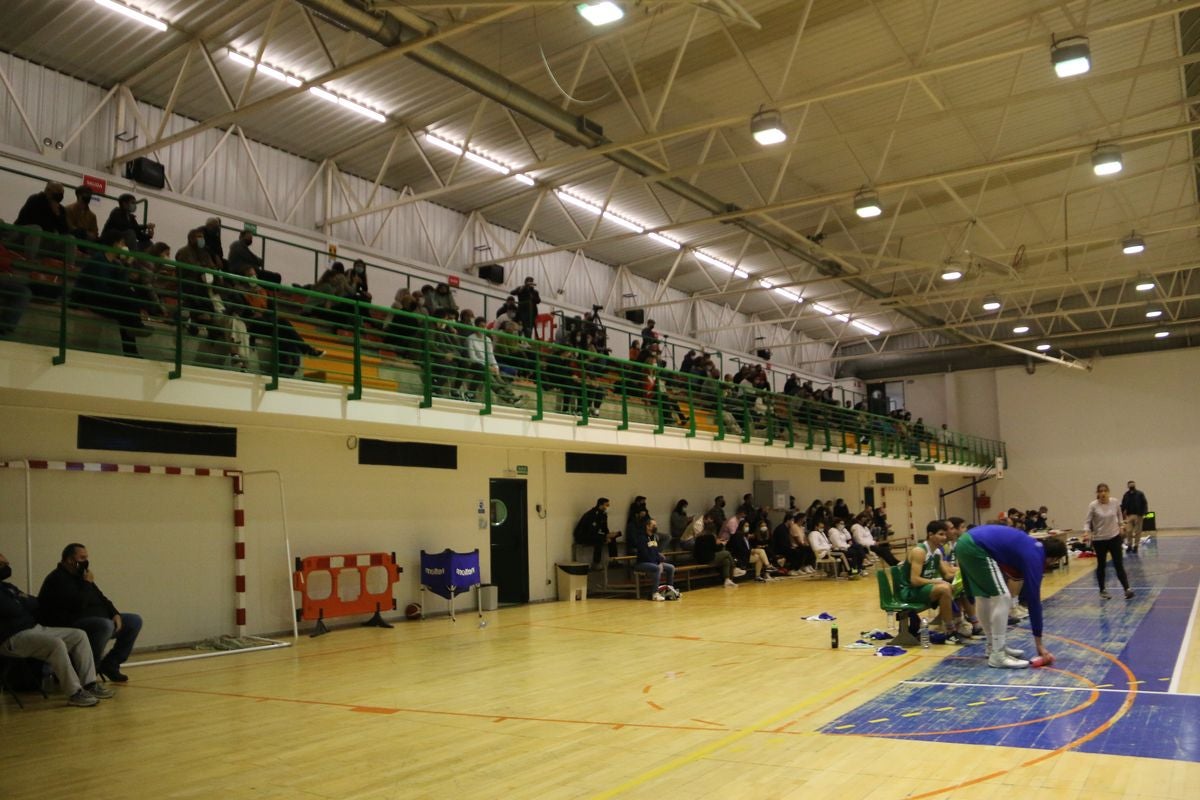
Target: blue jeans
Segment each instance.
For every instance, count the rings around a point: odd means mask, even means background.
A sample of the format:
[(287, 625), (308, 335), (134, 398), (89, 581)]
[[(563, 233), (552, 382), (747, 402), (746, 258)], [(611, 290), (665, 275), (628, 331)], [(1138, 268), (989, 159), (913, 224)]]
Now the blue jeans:
[[(133, 613), (121, 613), (122, 626), (120, 632), (115, 632), (115, 626), (112, 620), (104, 617), (89, 617), (76, 620), (72, 625), (81, 629), (87, 634), (93, 653), (95, 663), (98, 670), (108, 669), (115, 670), (129, 658), (143, 624), (141, 616)], [(117, 642), (106, 657), (102, 658), (105, 646), (114, 636)]]
[(653, 576), (653, 580), (651, 588), (651, 593), (657, 592), (659, 586), (664, 585), (673, 586), (673, 579), (675, 568), (673, 564), (664, 561), (659, 563), (641, 562), (636, 565), (635, 569)]

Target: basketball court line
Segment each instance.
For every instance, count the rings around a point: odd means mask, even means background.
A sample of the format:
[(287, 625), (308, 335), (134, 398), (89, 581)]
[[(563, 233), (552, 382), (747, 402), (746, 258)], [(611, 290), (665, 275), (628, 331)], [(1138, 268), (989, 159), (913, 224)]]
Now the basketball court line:
[(1179, 652), (1175, 665), (1169, 689), (1171, 693), (1178, 693), (1178, 687), (1183, 675), (1184, 663), (1189, 652), (1197, 618), (1200, 613), (1200, 586), (1198, 586), (1195, 593), (1195, 599), (1192, 606), (1188, 623), (1181, 641)]
[[(1023, 690), (1027, 689), (1048, 690), (1067, 692), (1090, 692), (1125, 693), (1130, 691), (1132, 687), (1122, 688), (1102, 688), (1098, 687), (1026, 684), (1019, 685), (1000, 683), (995, 684), (974, 682), (940, 681), (904, 680), (899, 683), (920, 686), (967, 687), (973, 688), (1013, 690)], [(1148, 695), (1190, 697), (1200, 697), (1200, 693), (1190, 693), (1139, 689), (1139, 694)]]

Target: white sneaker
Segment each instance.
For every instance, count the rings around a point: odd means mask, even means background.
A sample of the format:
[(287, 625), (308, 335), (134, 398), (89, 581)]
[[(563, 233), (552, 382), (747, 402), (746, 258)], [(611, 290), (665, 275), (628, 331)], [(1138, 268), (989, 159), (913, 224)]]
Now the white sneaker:
[(1026, 660), (1015, 658), (1006, 654), (993, 653), (988, 658), (988, 667), (1008, 669), (1023, 669), (1030, 667), (1030, 662)]
[(734, 567), (732, 571), (733, 577), (738, 578), (745, 576), (747, 574), (746, 570), (738, 567)]
[(654, 601), (663, 601), (666, 599), (661, 592), (655, 592), (651, 598)]
[[(1012, 658), (1019, 659), (1024, 659), (1025, 655), (1024, 651), (1020, 649), (1005, 645), (1004, 650), (1005, 654)], [(992, 653), (990, 646), (986, 650), (986, 654), (990, 657)]]
[(803, 568), (802, 573), (810, 575), (815, 572), (815, 568), (811, 566), (807, 566)]
[(728, 588), (737, 588), (737, 584), (731, 579), (727, 578), (724, 582), (724, 586)]

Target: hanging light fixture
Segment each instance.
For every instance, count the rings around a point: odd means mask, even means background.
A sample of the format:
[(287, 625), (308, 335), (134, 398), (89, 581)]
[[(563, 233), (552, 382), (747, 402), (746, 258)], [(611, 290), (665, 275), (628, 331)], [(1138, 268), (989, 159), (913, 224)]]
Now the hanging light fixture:
[(940, 276), (943, 281), (953, 281), (961, 279), (964, 274), (957, 264), (950, 260), (947, 260), (944, 265)]
[(1145, 317), (1149, 319), (1156, 319), (1162, 316), (1163, 312), (1161, 308), (1157, 305), (1152, 303), (1147, 308), (1145, 312)]
[(1022, 335), (1028, 333), (1030, 330), (1030, 326), (1022, 324), (1014, 327), (1012, 330), (1013, 334)]
[(1087, 73), (1090, 69), (1090, 50), (1088, 38), (1080, 35), (1057, 40), (1052, 37), (1051, 59), (1056, 75), (1060, 78), (1065, 78)]
[(1119, 173), (1123, 168), (1123, 161), (1122, 150), (1118, 144), (1099, 144), (1093, 151), (1091, 157), (1094, 175), (1105, 176)]
[(992, 294), (984, 298), (982, 305), (983, 310), (991, 312), (999, 310), (1002, 306), (1002, 303), (998, 296)]
[(882, 214), (882, 207), (878, 195), (874, 190), (862, 189), (855, 195), (854, 202), (855, 213), (861, 218), (868, 219), (877, 217)]
[(1153, 278), (1149, 275), (1145, 273), (1140, 273), (1136, 280), (1135, 290), (1141, 292), (1150, 291), (1154, 289), (1156, 284)]
[(1042, 342), (1038, 344), (1035, 349), (1040, 352), (1045, 352), (1051, 349), (1051, 344)]
[(1122, 240), (1122, 252), (1127, 255), (1139, 254), (1145, 251), (1146, 247), (1144, 239), (1132, 231), (1130, 235)]
[(753, 138), (761, 145), (767, 146), (781, 143), (787, 140), (787, 134), (782, 121), (782, 115), (777, 109), (760, 107), (759, 111), (751, 117), (750, 126)]
[(165, 22), (144, 12), (113, 0), (94, 0), (97, 4), (130, 18), (164, 33), (168, 27)]
[(1165, 330), (1160, 330), (1155, 332), (1154, 337), (1157, 339), (1161, 339), (1166, 338), (1170, 335), (1169, 331)]
[(576, 7), (577, 13), (594, 26), (601, 26), (615, 22), (624, 17), (624, 10), (617, 3), (610, 0), (601, 0), (597, 2), (580, 2)]

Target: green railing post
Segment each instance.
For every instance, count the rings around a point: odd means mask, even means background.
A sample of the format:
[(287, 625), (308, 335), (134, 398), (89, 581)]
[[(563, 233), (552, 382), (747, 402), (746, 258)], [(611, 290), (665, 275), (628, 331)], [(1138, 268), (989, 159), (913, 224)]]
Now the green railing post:
[(168, 373), (168, 378), (173, 380), (181, 377), (182, 371), (183, 331), (184, 326), (183, 315), (183, 300), (181, 267), (176, 267), (174, 324), (175, 322), (174, 341), (174, 362), (173, 367)]
[(423, 396), (419, 404), (419, 408), (428, 408), (432, 406), (433, 390), (433, 383), (431, 345), (430, 318), (426, 316), (420, 316), (421, 343), (421, 364), (423, 391)]
[(271, 315), (271, 334), (270, 349), (271, 353), (270, 364), (270, 379), (266, 385), (264, 390), (271, 391), (278, 389), (280, 374), (279, 320), (278, 302), (270, 303)]
[(712, 440), (716, 441), (723, 441), (726, 434), (724, 416), (724, 386), (722, 380), (718, 379), (714, 382), (716, 395), (715, 400), (715, 421), (717, 428), (717, 433)]
[(687, 438), (692, 438), (696, 436), (697, 429), (696, 418), (696, 413), (693, 388), (692, 383), (692, 377), (688, 376), (686, 382), (686, 391), (689, 408), (689, 420)]
[(484, 339), (484, 362), (481, 367), (483, 372), (483, 402), (482, 407), (479, 411), (479, 415), (483, 416), (491, 414), (493, 409), (493, 392), (492, 387), (493, 383), (491, 370), (489, 366), (492, 342), (487, 333), (483, 333)]
[(351, 400), (359, 400), (362, 396), (362, 370), (361, 305), (360, 301), (354, 301), (353, 340), (353, 387), (346, 399)]
[(628, 391), (629, 373), (628, 368), (623, 365), (620, 368), (620, 381), (621, 421), (617, 429), (623, 431), (629, 428), (630, 421), (628, 405)]
[(765, 419), (765, 434), (764, 446), (773, 446), (775, 435), (775, 416), (774, 412), (775, 408), (773, 395), (768, 392), (761, 392), (758, 397), (763, 400), (766, 410), (764, 415)]
[(753, 430), (753, 420), (750, 408), (751, 404), (747, 402), (747, 396), (739, 384), (734, 389), (739, 393), (742, 410), (743, 433), (742, 442), (747, 444), (751, 441)]
[(659, 434), (663, 433), (665, 428), (665, 418), (664, 391), (656, 374), (658, 367), (650, 367), (648, 374), (652, 382), (653, 389), (655, 396), (657, 423), (654, 433)]
[(67, 338), (68, 281), (66, 263), (64, 259), (61, 277), (61, 294), (59, 306), (58, 352), (52, 359), (52, 365), (60, 365), (66, 362)]
[(533, 347), (534, 355), (535, 411), (530, 421), (541, 421), (544, 417), (544, 392), (542, 362), (541, 356), (542, 352), (540, 343)]
[(581, 353), (577, 353), (579, 366), (579, 384), (580, 418), (577, 422), (577, 426), (585, 426), (589, 424), (590, 416), (590, 400), (588, 392), (587, 373), (587, 357)]

